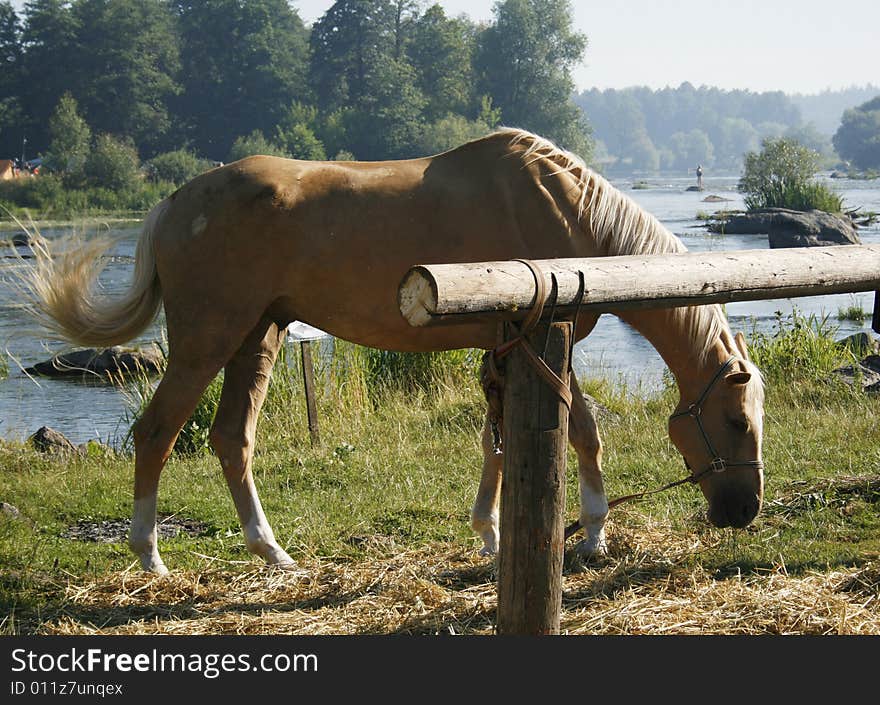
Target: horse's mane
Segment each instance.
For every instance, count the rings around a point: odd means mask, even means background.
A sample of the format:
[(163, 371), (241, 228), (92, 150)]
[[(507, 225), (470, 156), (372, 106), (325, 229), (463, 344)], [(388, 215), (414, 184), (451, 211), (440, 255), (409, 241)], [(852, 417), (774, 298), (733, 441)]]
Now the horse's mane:
[[(577, 196), (578, 221), (583, 229), (594, 237), (598, 246), (609, 255), (658, 254), (688, 251), (684, 244), (652, 215), (598, 174), (587, 167), (579, 157), (560, 148), (547, 139), (519, 129), (501, 128), (495, 133), (509, 138), (510, 146), (524, 148), (520, 156), (529, 164), (540, 159), (553, 163), (557, 173), (567, 173), (575, 178), (580, 192)], [(675, 308), (671, 315), (679, 317), (690, 340), (695, 347), (700, 346), (701, 357), (707, 354), (714, 341), (725, 331), (729, 333), (728, 323), (719, 305), (703, 305)]]

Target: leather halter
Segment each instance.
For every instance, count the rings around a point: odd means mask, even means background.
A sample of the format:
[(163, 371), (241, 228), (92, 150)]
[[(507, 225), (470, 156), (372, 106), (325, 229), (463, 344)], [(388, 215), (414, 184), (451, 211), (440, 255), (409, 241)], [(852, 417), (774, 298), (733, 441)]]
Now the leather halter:
[(749, 467), (763, 470), (763, 462), (759, 460), (734, 462), (724, 459), (716, 452), (708, 434), (702, 422), (702, 407), (713, 388), (735, 361), (736, 357), (730, 357), (719, 369), (704, 390), (700, 397), (684, 411), (673, 414), (669, 417), (670, 421), (674, 419), (688, 417), (693, 418), (697, 424), (709, 454), (712, 459), (709, 465), (699, 473), (694, 473), (685, 459), (685, 464), (691, 474), (685, 481), (696, 483), (709, 473), (720, 473), (725, 471), (729, 468), (740, 467)]

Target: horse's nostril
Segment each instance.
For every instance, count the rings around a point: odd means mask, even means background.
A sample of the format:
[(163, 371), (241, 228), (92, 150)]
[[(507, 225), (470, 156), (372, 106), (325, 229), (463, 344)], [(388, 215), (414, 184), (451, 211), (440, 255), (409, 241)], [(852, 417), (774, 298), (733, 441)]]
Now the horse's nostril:
[(735, 500), (727, 503), (727, 515), (731, 526), (738, 528), (743, 528), (749, 525), (756, 516), (759, 508), (759, 504), (756, 498), (750, 498), (744, 501), (740, 500)]

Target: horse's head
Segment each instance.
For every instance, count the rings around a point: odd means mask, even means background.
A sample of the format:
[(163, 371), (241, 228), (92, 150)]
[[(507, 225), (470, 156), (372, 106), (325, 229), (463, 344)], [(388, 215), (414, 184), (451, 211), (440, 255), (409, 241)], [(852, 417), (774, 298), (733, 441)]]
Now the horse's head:
[(698, 483), (709, 504), (708, 520), (717, 527), (745, 527), (758, 515), (763, 499), (763, 464), (761, 460), (763, 423), (763, 385), (757, 368), (750, 362), (742, 336), (738, 333), (736, 340), (741, 356), (732, 356), (722, 364), (697, 399), (682, 399), (669, 421), (669, 436), (684, 458), (694, 482)]

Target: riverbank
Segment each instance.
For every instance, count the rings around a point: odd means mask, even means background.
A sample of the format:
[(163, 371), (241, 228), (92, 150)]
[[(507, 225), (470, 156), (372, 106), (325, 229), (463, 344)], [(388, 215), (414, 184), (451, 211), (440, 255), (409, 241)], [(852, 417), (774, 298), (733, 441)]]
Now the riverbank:
[(130, 228), (139, 225), (146, 215), (146, 211), (113, 211), (105, 214), (95, 215), (81, 215), (64, 218), (40, 218), (33, 220), (23, 213), (16, 220), (9, 217), (0, 217), (0, 239), (9, 239), (2, 237), (5, 233), (21, 233), (23, 224), (29, 232), (41, 232), (47, 230), (67, 230), (80, 232), (101, 229), (105, 230)]
[[(131, 505), (132, 459), (124, 454), (45, 456), (20, 443), (0, 443), (0, 500), (18, 508), (19, 517), (0, 516), (0, 601), (4, 633), (489, 633), (494, 619), (494, 561), (476, 556), (479, 542), (469, 530), (469, 510), (479, 478), (483, 401), (475, 381), (461, 378), (410, 393), (394, 388), (370, 389), (352, 381), (331, 386), (320, 398), (321, 445), (311, 446), (296, 364), (277, 368), (258, 433), (253, 473), (278, 540), (299, 564), (300, 573), (275, 572), (247, 553), (218, 461), (211, 455), (173, 456), (163, 474), (158, 508), (169, 530), (159, 543), (173, 576), (162, 580), (140, 574), (124, 542)], [(815, 353), (832, 345), (809, 343), (808, 328), (764, 341), (755, 353), (767, 376), (764, 458), (767, 470), (764, 511), (746, 531), (716, 530), (706, 524), (704, 497), (690, 485), (612, 510), (608, 531), (610, 557), (588, 565), (566, 556), (563, 627), (573, 633), (880, 633), (880, 560), (880, 431), (876, 425), (880, 399), (827, 378), (825, 369), (847, 358)], [(584, 380), (586, 390), (609, 410), (601, 416), (607, 493), (616, 497), (679, 478), (685, 470), (666, 433), (667, 416), (677, 398), (673, 389), (639, 400), (603, 382)], [(567, 518), (577, 516), (576, 458), (568, 454)]]

